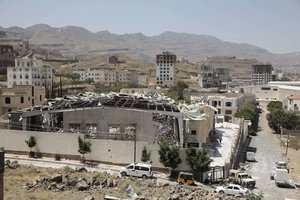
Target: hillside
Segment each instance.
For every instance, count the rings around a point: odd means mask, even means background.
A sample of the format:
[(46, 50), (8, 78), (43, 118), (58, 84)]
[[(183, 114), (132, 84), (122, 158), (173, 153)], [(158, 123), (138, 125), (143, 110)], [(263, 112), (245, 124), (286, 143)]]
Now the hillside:
[(250, 59), (255, 58), (261, 61), (273, 63), (274, 66), (289, 67), (300, 65), (300, 53), (274, 54), (264, 49), (251, 45), (234, 43), (223, 41), (215, 37), (208, 35), (201, 35), (184, 33), (166, 32), (156, 36), (147, 36), (141, 33), (127, 34), (118, 35), (105, 31), (101, 31), (94, 33), (82, 27), (70, 26), (59, 28), (52, 27), (43, 24), (39, 24), (26, 28), (15, 27), (5, 28), (0, 27), (0, 30), (6, 30), (8, 37), (14, 37), (29, 40), (30, 44), (33, 44), (43, 48), (58, 49), (65, 55), (72, 56), (81, 56), (92, 55), (121, 53), (137, 59), (141, 59), (149, 61), (154, 61), (156, 54), (166, 50), (177, 54), (178, 58), (185, 58), (191, 61), (200, 61), (209, 56), (235, 56), (238, 58), (246, 58)]

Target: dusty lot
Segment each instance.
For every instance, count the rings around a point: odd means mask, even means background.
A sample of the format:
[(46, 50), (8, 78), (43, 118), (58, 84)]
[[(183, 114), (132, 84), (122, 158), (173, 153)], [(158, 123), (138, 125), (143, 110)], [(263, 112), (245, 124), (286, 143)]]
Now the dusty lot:
[[(123, 189), (130, 184), (134, 191), (139, 195), (140, 199), (168, 199), (172, 200), (187, 199), (237, 199), (233, 197), (225, 197), (213, 192), (211, 188), (202, 185), (196, 186), (185, 186), (171, 185), (167, 183), (160, 182), (155, 179), (149, 179), (145, 180), (141, 179), (125, 178), (120, 178), (116, 176), (105, 173), (77, 172), (68, 168), (61, 169), (41, 168), (30, 166), (20, 166), (15, 169), (7, 168), (5, 169), (4, 180), (4, 188), (5, 200), (25, 199), (36, 200), (73, 199), (71, 200), (98, 199), (104, 199), (105, 194), (125, 199), (129, 199), (127, 194)], [(87, 189), (79, 189), (78, 184), (80, 182), (86, 182)]]

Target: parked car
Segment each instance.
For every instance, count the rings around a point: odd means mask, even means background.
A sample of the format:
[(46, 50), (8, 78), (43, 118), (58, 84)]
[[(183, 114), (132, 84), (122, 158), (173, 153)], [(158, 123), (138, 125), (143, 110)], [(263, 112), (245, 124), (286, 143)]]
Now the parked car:
[(223, 187), (225, 186), (218, 186), (215, 190), (215, 192), (223, 194), (238, 196), (243, 196), (249, 193), (249, 190), (239, 185), (235, 184), (228, 184), (230, 185)]
[(148, 164), (140, 163), (132, 163), (132, 164), (125, 166), (120, 169), (120, 174), (123, 176), (132, 176), (146, 178), (152, 178), (153, 176), (152, 166)]
[(246, 152), (246, 160), (251, 162), (255, 162), (256, 161), (255, 156), (255, 152)]

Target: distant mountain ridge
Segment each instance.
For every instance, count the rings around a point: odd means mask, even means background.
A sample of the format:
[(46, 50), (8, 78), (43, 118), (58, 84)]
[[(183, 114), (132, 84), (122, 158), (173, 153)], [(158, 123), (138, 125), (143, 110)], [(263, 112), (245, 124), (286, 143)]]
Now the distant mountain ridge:
[(213, 36), (184, 33), (177, 33), (168, 31), (156, 36), (147, 36), (141, 33), (125, 34), (120, 35), (111, 33), (107, 31), (101, 31), (94, 33), (82, 27), (72, 26), (68, 26), (59, 28), (55, 28), (45, 24), (38, 24), (26, 28), (22, 28), (15, 26), (7, 28), (0, 27), (0, 30), (6, 31), (8, 37), (13, 37), (28, 40), (31, 44), (45, 48), (54, 48), (60, 50), (64, 55), (79, 56), (84, 56), (90, 54), (106, 54), (123, 53), (129, 56), (150, 61), (154, 61), (156, 54), (165, 51), (170, 51), (177, 54), (178, 58), (185, 58), (191, 61), (200, 61), (209, 56), (235, 56), (244, 59), (251, 59), (255, 58), (264, 62), (270, 62), (275, 66), (284, 66), (288, 67), (295, 66), (300, 66), (300, 53), (274, 54), (265, 49), (260, 48), (253, 45), (241, 43), (235, 43), (223, 41)]

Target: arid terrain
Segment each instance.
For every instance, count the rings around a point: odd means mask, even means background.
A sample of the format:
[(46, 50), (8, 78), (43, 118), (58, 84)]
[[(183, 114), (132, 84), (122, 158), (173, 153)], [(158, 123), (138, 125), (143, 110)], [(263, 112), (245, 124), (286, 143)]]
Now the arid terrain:
[(5, 187), (5, 200), (13, 200), (17, 199), (44, 200), (65, 199), (80, 200), (103, 199), (107, 195), (114, 196), (123, 199), (130, 199), (124, 189), (130, 185), (134, 191), (139, 197), (139, 199), (168, 199), (172, 200), (187, 199), (237, 199), (232, 197), (227, 197), (214, 193), (212, 188), (203, 185), (193, 186), (181, 186), (166, 182), (160, 182), (156, 179), (146, 179), (148, 180), (129, 178), (130, 177), (121, 178), (116, 175), (110, 175), (106, 173), (94, 173), (82, 171), (75, 171), (69, 168), (60, 169), (42, 168), (30, 166), (19, 166), (18, 164), (14, 164), (10, 167), (6, 167), (4, 179)]

